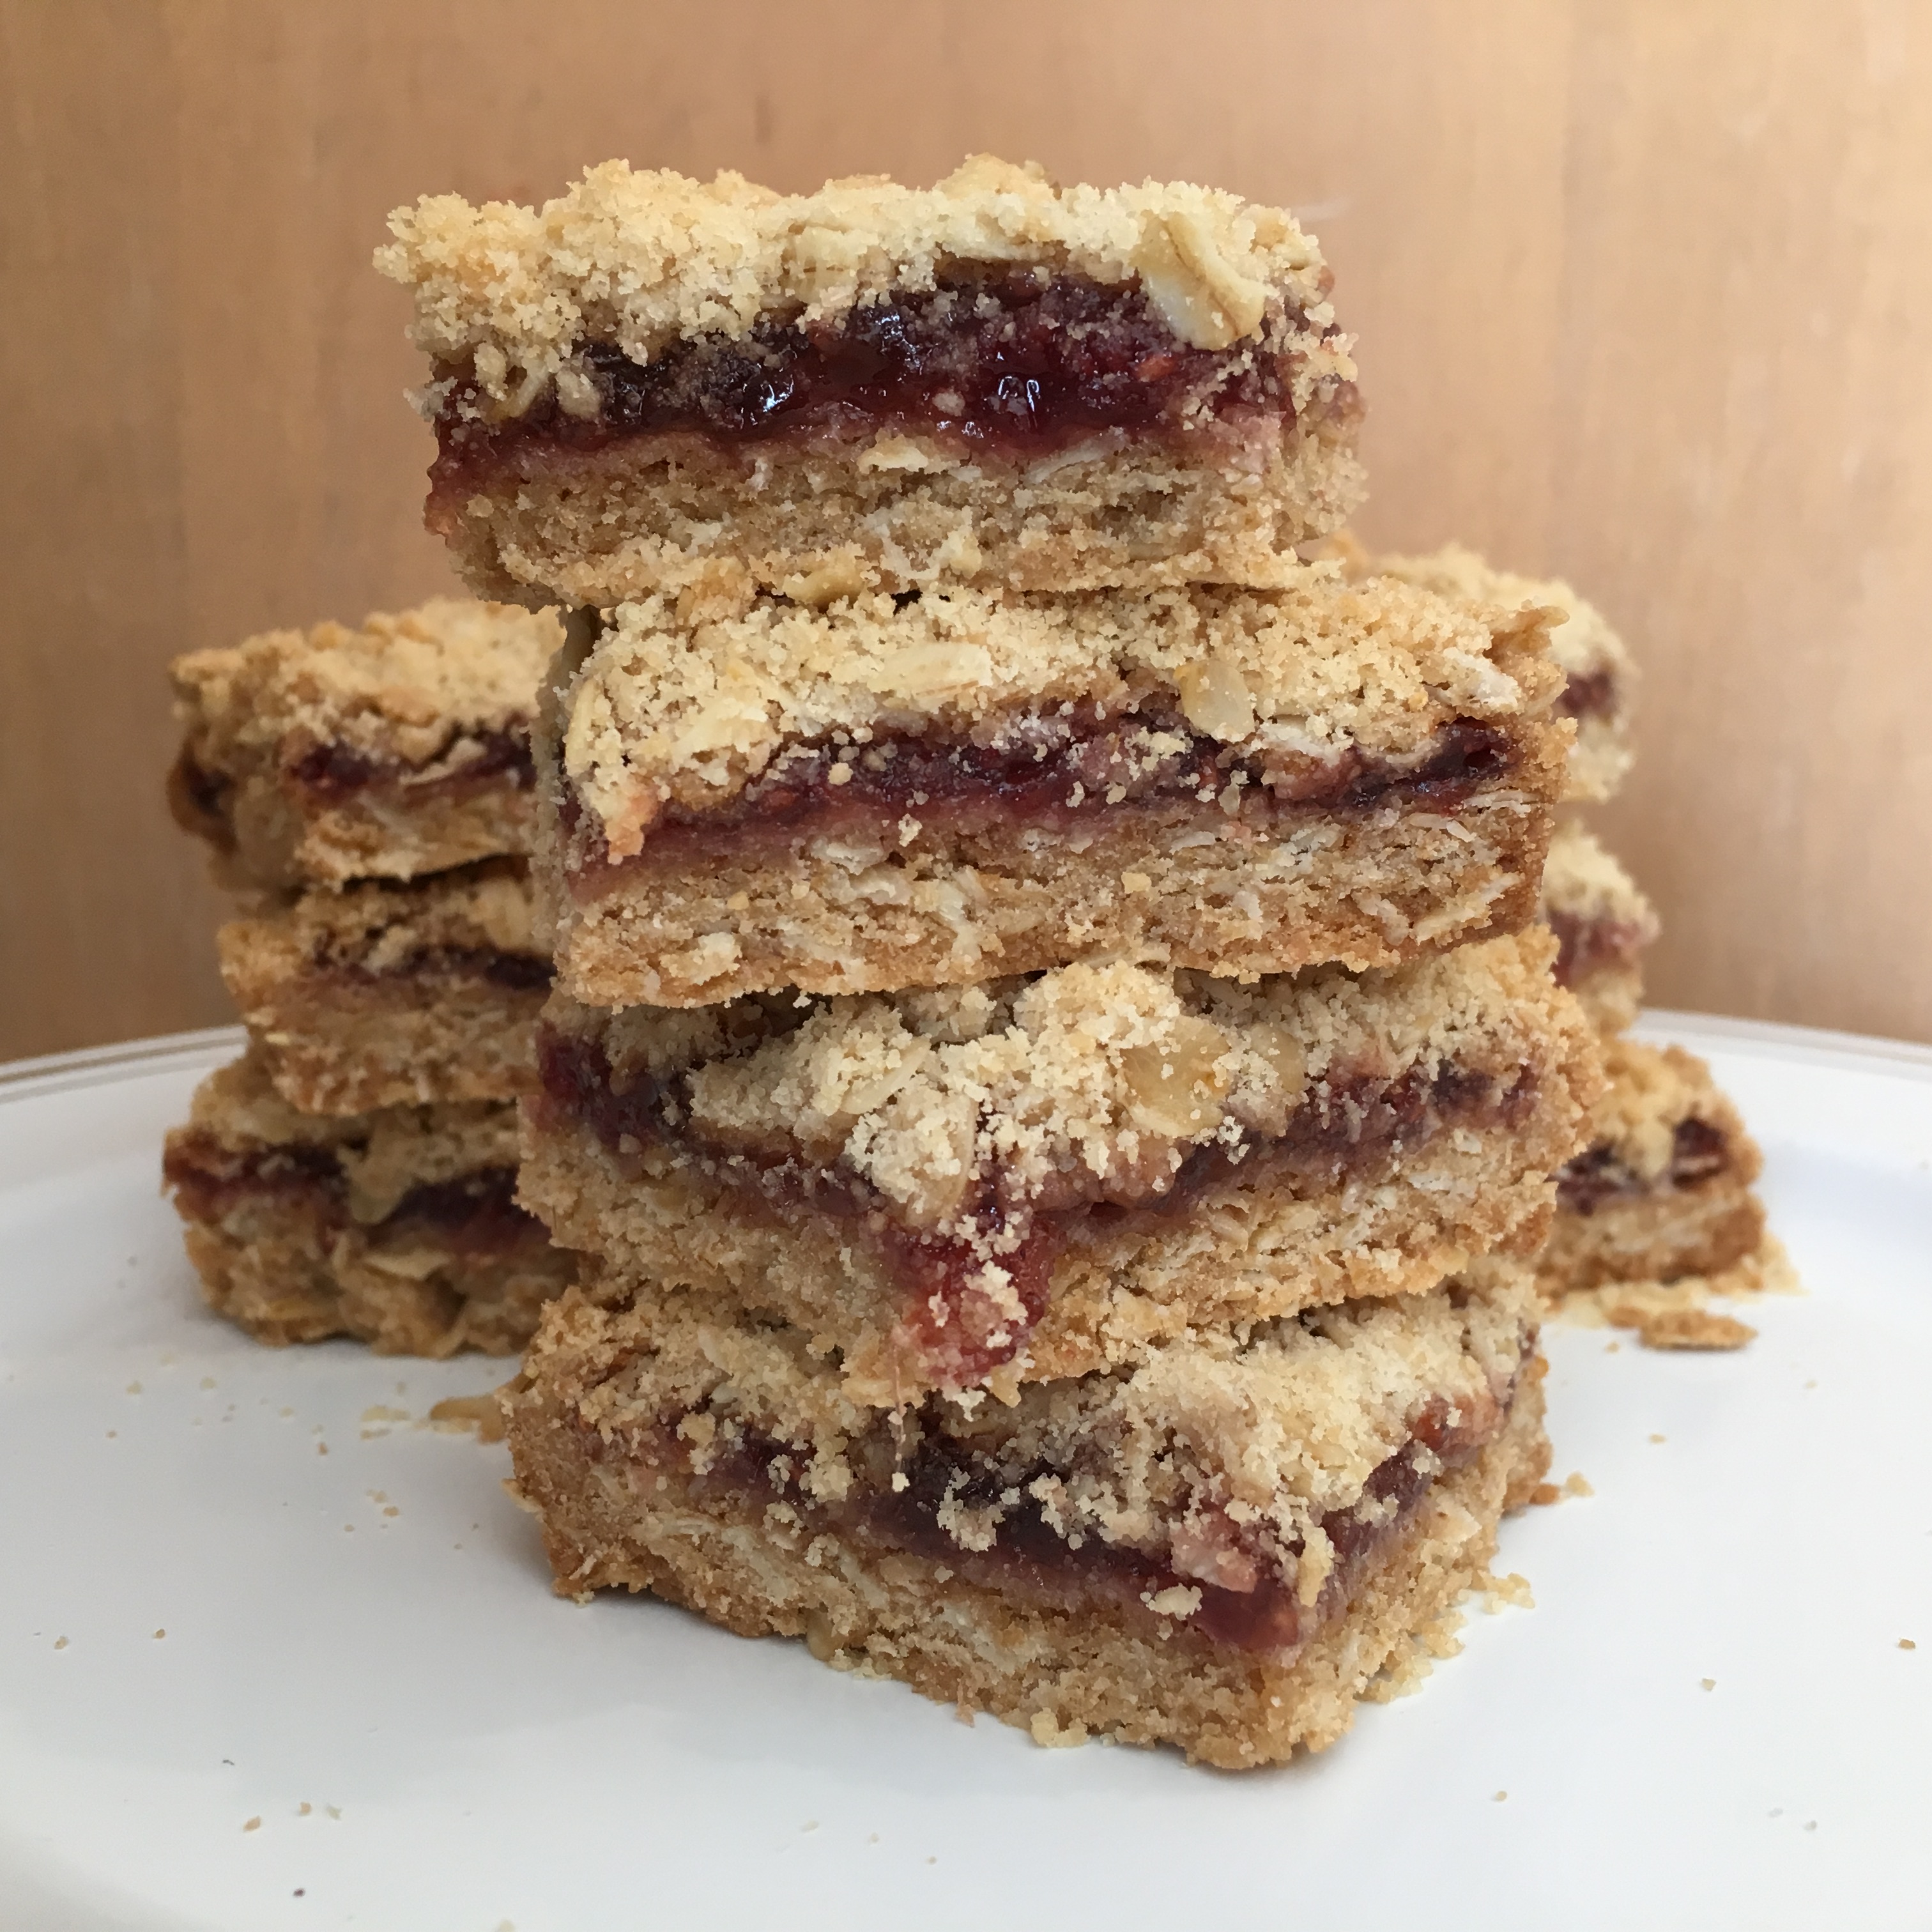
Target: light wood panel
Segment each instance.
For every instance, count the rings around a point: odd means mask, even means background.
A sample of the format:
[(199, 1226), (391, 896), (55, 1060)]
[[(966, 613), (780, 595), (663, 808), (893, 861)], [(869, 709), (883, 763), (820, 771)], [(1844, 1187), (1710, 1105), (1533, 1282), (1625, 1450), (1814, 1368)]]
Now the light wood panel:
[(0, 514), (7, 577), (0, 675), (0, 1056), (222, 1018), (208, 936), (219, 904), (158, 803), (171, 737), (163, 668), (173, 652), (265, 626), (410, 602), (449, 582), (418, 516), (428, 439), (399, 400), (418, 370), (400, 337), (405, 299), (367, 266), (388, 207), (430, 188), (538, 199), (607, 154), (706, 174), (727, 165), (792, 188), (844, 171), (934, 178), (974, 148), (1036, 158), (1066, 178), (1187, 175), (1298, 206), (1324, 238), (1366, 372), (1372, 540), (1414, 547), (1458, 534), (1518, 567), (1566, 572), (1623, 624), (1649, 669), (1638, 777), (1606, 822), (1667, 915), (1653, 983), (1661, 1000), (1932, 1038), (1931, 661), (1919, 636), (1932, 597), (1928, 368), (1932, 365), (1932, 17), (1903, 0), (1690, 9), (1652, 1), (1240, 4), (773, 4), (773, 0), (413, 0), (413, 4), (0, 0), (0, 292), (14, 379)]

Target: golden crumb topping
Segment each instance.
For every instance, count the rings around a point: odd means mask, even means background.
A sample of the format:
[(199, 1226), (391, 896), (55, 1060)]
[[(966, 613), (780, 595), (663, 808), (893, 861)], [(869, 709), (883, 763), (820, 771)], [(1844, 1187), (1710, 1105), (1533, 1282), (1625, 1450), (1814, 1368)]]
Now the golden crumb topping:
[(950, 1398), (890, 1418), (852, 1402), (808, 1356), (796, 1330), (717, 1324), (686, 1310), (604, 1311), (572, 1295), (549, 1308), (523, 1378), (523, 1389), (563, 1400), (580, 1422), (614, 1442), (681, 1414), (675, 1434), (694, 1473), (703, 1474), (740, 1442), (786, 1444), (802, 1494), (826, 1505), (862, 1503), (867, 1487), (888, 1482), (894, 1459), (939, 1458), (1015, 1474), (1004, 1492), (982, 1482), (974, 1502), (950, 1491), (939, 1506), (938, 1525), (963, 1549), (995, 1547), (1005, 1518), (1024, 1511), (1076, 1547), (1088, 1538), (1164, 1556), (1184, 1578), (1251, 1589), (1257, 1556), (1312, 1602), (1335, 1558), (1322, 1518), (1374, 1505), (1366, 1486), (1376, 1470), (1406, 1450), (1424, 1478), (1443, 1466), (1414, 1436), (1426, 1414), (1447, 1432), (1480, 1440), (1493, 1433), (1533, 1347), (1538, 1306), (1532, 1278), (1520, 1264), (1492, 1260), (1429, 1294), (1354, 1302), (1267, 1324), (1244, 1337), (1220, 1330), (1160, 1351), (1138, 1368), (1023, 1386), (1010, 1407)]
[(1639, 928), (1654, 939), (1659, 927), (1656, 913), (1628, 872), (1586, 828), (1574, 820), (1558, 820), (1552, 834), (1542, 880), (1542, 905), (1544, 914), (1561, 914), (1585, 922), (1611, 921)]
[(1554, 942), (1534, 929), (1390, 970), (1354, 974), (1331, 968), (1240, 985), (1199, 974), (1120, 963), (1072, 965), (1030, 978), (928, 991), (806, 1000), (760, 996), (702, 1010), (634, 1008), (608, 1016), (556, 996), (546, 1018), (560, 1031), (598, 1036), (620, 1093), (641, 1078), (681, 1078), (692, 1130), (706, 1143), (844, 1166), (888, 1198), (907, 1222), (977, 1240), (967, 1217), (976, 1178), (997, 1170), (1002, 1198), (1015, 1210), (1108, 1192), (1132, 1199), (1161, 1190), (1193, 1149), (1282, 1136), (1299, 1108), (1354, 1105), (1354, 1084), (1433, 1076), (1448, 1064), (1501, 1075), (1544, 1057), (1553, 1007), (1569, 1008), (1548, 975)]
[(1731, 1102), (1718, 1088), (1705, 1062), (1676, 1046), (1658, 1048), (1620, 1036), (1604, 1042), (1604, 1070), (1609, 1084), (1590, 1116), (1588, 1142), (1592, 1150), (1609, 1148), (1617, 1163), (1646, 1182), (1657, 1182), (1670, 1171), (1675, 1156), (1678, 1124), (1693, 1120), (1708, 1122), (1732, 1143), (1743, 1141), (1744, 1126)]
[(233, 774), (269, 766), (294, 745), (340, 746), (365, 757), (417, 767), (453, 755), (482, 735), (528, 732), (543, 671), (563, 636), (553, 612), (440, 598), (398, 614), (374, 614), (355, 628), (335, 622), (258, 634), (235, 646), (206, 649), (178, 658), (170, 668), (190, 754), (203, 770)]
[(1532, 578), (1492, 567), (1474, 551), (1454, 543), (1422, 556), (1378, 555), (1370, 566), (1376, 572), (1469, 604), (1557, 608), (1565, 615), (1550, 632), (1550, 658), (1567, 676), (1584, 677), (1607, 673), (1614, 676), (1622, 707), (1626, 708), (1635, 668), (1628, 647), (1600, 612), (1562, 580)]
[[(1196, 731), (1264, 760), (1330, 760), (1353, 749), (1391, 759), (1426, 756), (1434, 732), (1455, 718), (1501, 719), (1541, 710), (1561, 684), (1544, 659), (1541, 616), (1468, 608), (1388, 579), (1349, 584), (1334, 564), (1307, 566), (1287, 587), (1262, 591), (1200, 586), (1135, 594), (1102, 592), (1030, 598), (964, 588), (904, 600), (858, 595), (822, 608), (723, 587), (620, 606), (564, 692), (563, 762), (578, 798), (599, 817), (612, 854), (625, 856), (667, 801), (699, 809), (726, 800), (761, 773), (781, 747), (802, 742), (849, 742), (859, 757), (874, 738), (937, 733), (984, 744), (1023, 743), (1061, 706), (1118, 711), (1148, 703)], [(1146, 755), (1156, 761), (1183, 741), (1150, 725)]]
[(496, 201), (476, 208), (454, 194), (426, 197), (388, 218), (394, 241), (376, 251), (377, 269), (414, 290), (413, 340), (441, 365), (470, 362), (479, 385), (498, 403), (518, 411), (563, 369), (580, 340), (610, 342), (641, 363), (680, 337), (742, 334), (765, 315), (818, 322), (893, 290), (929, 290), (949, 263), (1035, 264), (1113, 284), (1136, 278), (1172, 328), (1186, 343), (1217, 350), (1252, 336), (1291, 306), (1318, 333), (1333, 320), (1319, 250), (1287, 212), (1190, 184), (1058, 187), (1040, 170), (978, 155), (931, 189), (910, 188), (876, 176), (831, 182), (808, 196), (782, 196), (727, 171), (707, 183), (614, 160), (595, 167), (541, 209)]

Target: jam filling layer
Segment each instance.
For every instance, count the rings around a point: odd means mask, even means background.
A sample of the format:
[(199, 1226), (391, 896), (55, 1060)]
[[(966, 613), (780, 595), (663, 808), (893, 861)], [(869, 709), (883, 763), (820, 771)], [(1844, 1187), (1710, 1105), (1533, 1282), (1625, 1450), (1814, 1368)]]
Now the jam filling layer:
[[(960, 266), (930, 291), (897, 290), (825, 322), (763, 318), (745, 335), (686, 338), (641, 364), (609, 342), (582, 342), (561, 387), (551, 386), (520, 415), (497, 421), (466, 368), (439, 370), (451, 386), (438, 413), (439, 456), (431, 471), (433, 494), (454, 494), (527, 450), (592, 452), (623, 439), (671, 434), (746, 450), (778, 440), (868, 440), (882, 430), (932, 436), (965, 452), (1028, 460), (1112, 431), (1183, 436), (1221, 424), (1292, 422), (1293, 355), (1250, 342), (1218, 351), (1195, 347), (1178, 338), (1136, 282), (1106, 285), (1078, 275)], [(1330, 415), (1352, 417), (1358, 406), (1352, 384), (1338, 384), (1324, 405)], [(1291, 313), (1270, 340), (1306, 330), (1300, 316)]]
[(310, 958), (310, 970), (329, 978), (360, 984), (389, 983), (417, 978), (481, 981), (505, 992), (536, 993), (546, 992), (554, 982), (554, 965), (547, 956), (483, 946), (424, 946), (411, 949), (377, 968), (368, 965), (365, 950), (333, 947), (324, 944)]
[(1619, 694), (1613, 673), (1606, 670), (1588, 673), (1570, 673), (1563, 688), (1552, 707), (1556, 716), (1578, 720), (1613, 718), (1619, 706)]
[(358, 1226), (364, 1234), (427, 1235), (465, 1258), (481, 1260), (507, 1253), (532, 1240), (548, 1244), (543, 1226), (515, 1203), (517, 1170), (511, 1166), (486, 1167), (448, 1180), (420, 1184), (410, 1190), (380, 1223), (355, 1223), (349, 1211), (347, 1181), (330, 1149), (293, 1144), (240, 1151), (224, 1148), (212, 1136), (190, 1132), (176, 1137), (164, 1154), (164, 1179), (184, 1219), (216, 1226), (238, 1209), (260, 1202), (304, 1214), (330, 1233)]
[[(996, 1445), (988, 1450), (928, 1431), (897, 1461), (892, 1435), (880, 1430), (848, 1452), (861, 1479), (842, 1502), (830, 1505), (809, 1495), (797, 1478), (811, 1451), (751, 1431), (720, 1432), (701, 1474), (690, 1474), (691, 1446), (678, 1436), (680, 1413), (608, 1442), (586, 1426), (579, 1438), (594, 1460), (623, 1455), (641, 1493), (650, 1495), (658, 1471), (681, 1479), (692, 1502), (744, 1511), (786, 1504), (810, 1529), (830, 1529), (877, 1554), (906, 1553), (931, 1561), (1009, 1598), (1067, 1612), (1097, 1607), (1153, 1624), (1169, 1605), (1193, 1604), (1174, 1618), (1216, 1647), (1279, 1660), (1292, 1655), (1344, 1612), (1366, 1575), (1411, 1521), (1432, 1481), (1473, 1462), (1503, 1431), (1514, 1398), (1516, 1378), (1500, 1394), (1454, 1404), (1432, 1398), (1411, 1424), (1409, 1438), (1372, 1472), (1358, 1504), (1320, 1517), (1333, 1564), (1310, 1603), (1282, 1575), (1283, 1556), (1300, 1559), (1306, 1543), (1272, 1547), (1256, 1525), (1239, 1523), (1212, 1503), (1193, 1512), (1166, 1549), (1148, 1550), (1105, 1542), (1096, 1534), (1064, 1535), (1049, 1526), (1033, 1486), (1075, 1483), (1078, 1472), (1036, 1463), (1015, 1467)], [(998, 1524), (989, 1548), (964, 1548), (944, 1526), (958, 1512), (997, 1512)]]
[(1553, 970), (1557, 984), (1569, 990), (1604, 970), (1635, 968), (1651, 934), (1642, 922), (1602, 918), (1592, 919), (1560, 911), (1550, 911), (1546, 920), (1558, 944), (1558, 955)]
[(1195, 1145), (1133, 1190), (1082, 1168), (1058, 1176), (1052, 1198), (1028, 1198), (998, 1165), (982, 1168), (944, 1232), (909, 1226), (896, 1218), (896, 1204), (843, 1161), (818, 1163), (785, 1146), (754, 1150), (712, 1144), (694, 1127), (685, 1080), (639, 1073), (620, 1090), (601, 1041), (540, 1026), (537, 1046), (542, 1125), (572, 1126), (592, 1134), (622, 1171), (644, 1172), (653, 1157), (694, 1170), (736, 1198), (743, 1210), (784, 1222), (837, 1216), (870, 1254), (900, 1297), (893, 1339), (940, 1386), (968, 1387), (1018, 1354), (1048, 1308), (1054, 1267), (1070, 1244), (1170, 1224), (1204, 1196), (1237, 1188), (1284, 1187), (1310, 1194), (1337, 1187), (1346, 1177), (1414, 1157), (1445, 1129), (1520, 1127), (1535, 1105), (1536, 1078), (1527, 1067), (1499, 1076), (1445, 1064), (1432, 1075), (1418, 1068), (1397, 1078), (1334, 1078), (1310, 1093), (1281, 1134)]
[[(311, 809), (334, 808), (371, 794), (400, 795), (414, 803), (439, 796), (458, 796), (487, 785), (506, 785), (524, 792), (534, 788), (536, 772), (527, 730), (502, 730), (464, 734), (461, 742), (475, 747), (473, 754), (453, 769), (424, 776), (448, 756), (448, 750), (422, 764), (375, 758), (338, 742), (318, 744), (283, 760), (279, 776), (283, 787)], [(237, 782), (229, 776), (202, 767), (184, 748), (169, 775), (168, 796), (173, 816), (183, 828), (220, 845), (230, 840), (229, 814)]]
[(572, 793), (565, 800), (574, 897), (588, 904), (619, 883), (626, 866), (684, 869), (715, 861), (724, 845), (738, 860), (760, 849), (774, 853), (829, 837), (884, 836), (888, 847), (929, 834), (954, 838), (1099, 831), (1124, 813), (1198, 815), (1221, 836), (1276, 836), (1284, 822), (1312, 812), (1364, 813), (1388, 806), (1453, 814), (1481, 789), (1508, 782), (1517, 761), (1513, 741), (1498, 726), (1463, 718), (1441, 727), (1420, 757), (1398, 762), (1351, 748), (1334, 758), (1250, 754), (1194, 730), (1178, 717), (1141, 711), (1105, 715), (1086, 705), (1007, 730), (995, 743), (882, 735), (863, 745), (796, 746), (728, 801), (704, 810), (668, 802), (644, 830), (638, 852), (613, 861), (602, 831)]
[(1640, 1174), (1619, 1160), (1613, 1144), (1603, 1144), (1588, 1149), (1569, 1162), (1558, 1174), (1558, 1203), (1561, 1210), (1587, 1217), (1606, 1203), (1637, 1196), (1694, 1188), (1727, 1170), (1730, 1160), (1728, 1137), (1720, 1127), (1694, 1115), (1678, 1121), (1673, 1129), (1672, 1157), (1665, 1172), (1652, 1178)]

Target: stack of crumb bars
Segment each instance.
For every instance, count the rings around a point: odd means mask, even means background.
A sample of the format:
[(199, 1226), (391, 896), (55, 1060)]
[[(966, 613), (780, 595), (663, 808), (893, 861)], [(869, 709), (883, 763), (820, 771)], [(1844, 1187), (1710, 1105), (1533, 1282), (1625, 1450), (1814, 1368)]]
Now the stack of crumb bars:
[[(449, 604), (183, 659), (178, 808), (258, 902), (221, 944), (252, 1045), (200, 1094), (167, 1169), (212, 1301), (270, 1342), (350, 1332), (390, 1349), (530, 1348), (505, 1400), (518, 1493), (538, 1517), (560, 1591), (640, 1588), (1065, 1742), (1101, 1734), (1240, 1768), (1327, 1744), (1489, 1566), (1502, 1514), (1536, 1494), (1548, 1465), (1537, 1339), (1545, 1289), (1582, 1281), (1709, 1150), (1680, 1126), (1661, 1192), (1608, 1108), (1678, 1062), (1623, 1043), (1649, 910), (1558, 803), (1606, 794), (1624, 766), (1622, 646), (1563, 587), (1501, 577), (1464, 554), (1372, 560), (1339, 530), (1361, 496), (1354, 370), (1318, 250), (1286, 214), (1190, 186), (1072, 189), (983, 157), (929, 191), (866, 178), (800, 197), (606, 165), (541, 210), (433, 198), (398, 214), (378, 266), (412, 288), (438, 448), (428, 514), (484, 605)], [(1707, 1087), (1674, 1118), (1717, 1121), (1748, 1200), (1747, 1142)]]
[[(1588, 1144), (1560, 1173), (1553, 1226), (1537, 1267), (1547, 1297), (1593, 1294), (1614, 1323), (1638, 1329), (1646, 1344), (1666, 1348), (1736, 1348), (1754, 1334), (1748, 1325), (1703, 1306), (1707, 1294), (1754, 1291), (1780, 1280), (1786, 1267), (1754, 1190), (1762, 1155), (1703, 1061), (1681, 1047), (1655, 1047), (1624, 1036), (1642, 1001), (1641, 953), (1658, 935), (1657, 914), (1624, 868), (1576, 818), (1558, 823), (1544, 868), (1542, 916), (1558, 941), (1556, 977), (1575, 994), (1601, 1036), (1606, 1086), (1591, 1118)], [(1454, 596), (1544, 604), (1564, 614), (1552, 635), (1552, 655), (1566, 679), (1558, 710), (1577, 723), (1565, 796), (1575, 804), (1604, 803), (1618, 790), (1632, 764), (1628, 718), (1634, 670), (1627, 650), (1601, 615), (1566, 584), (1502, 573), (1454, 545), (1426, 557), (1382, 556), (1370, 564), (1353, 548), (1340, 548), (1353, 571), (1380, 572)]]
[(262, 1341), (279, 1344), (350, 1334), (386, 1352), (442, 1356), (466, 1347), (513, 1354), (530, 1339), (539, 1306), (572, 1279), (573, 1264), (517, 1202), (517, 1095), (531, 1084), (533, 1030), (551, 978), (548, 950), (533, 938), (527, 862), (535, 820), (530, 728), (540, 677), (562, 633), (551, 615), (448, 599), (352, 630), (333, 623), (190, 654), (173, 667), (185, 740), (170, 785), (176, 817), (213, 846), (218, 879), (242, 896), (244, 914), (219, 930), (220, 970), (250, 1030), (244, 1057), (207, 1079), (166, 1147), (164, 1169), (210, 1303)]

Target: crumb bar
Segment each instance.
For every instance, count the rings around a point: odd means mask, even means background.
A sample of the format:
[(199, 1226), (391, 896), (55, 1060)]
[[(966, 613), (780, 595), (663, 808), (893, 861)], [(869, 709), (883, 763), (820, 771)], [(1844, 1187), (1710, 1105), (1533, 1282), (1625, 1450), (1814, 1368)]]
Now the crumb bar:
[(1540, 613), (1471, 610), (1391, 580), (1351, 585), (1326, 563), (1270, 592), (1210, 587), (1029, 598), (968, 590), (850, 599), (823, 610), (722, 587), (620, 607), (545, 703), (538, 740), (548, 830), (538, 866), (563, 987), (590, 1004), (698, 1005), (779, 987), (834, 994), (973, 981), (1096, 957), (1134, 956), (1241, 978), (1331, 961), (1372, 968), (1516, 928), (1530, 920), (1570, 731), (1547, 714), (1562, 681), (1545, 659)]
[(567, 1298), (552, 1307), (506, 1402), (516, 1493), (538, 1516), (560, 1594), (624, 1586), (685, 1604), (742, 1635), (800, 1635), (823, 1660), (904, 1681), (930, 1696), (1026, 1727), (1040, 1742), (1171, 1743), (1218, 1767), (1246, 1768), (1334, 1742), (1369, 1682), (1486, 1570), (1502, 1513), (1526, 1502), (1546, 1468), (1534, 1291), (1525, 1269), (1494, 1265), (1424, 1295), (1346, 1305), (1160, 1352), (1132, 1371), (1028, 1386), (1010, 1407), (928, 1400), (895, 1414), (853, 1405), (794, 1330)]
[(319, 1116), (297, 1112), (277, 1094), (259, 1052), (211, 1075), (196, 1092), (189, 1122), (167, 1136), (163, 1176), (186, 1226), (186, 1245), (210, 1305), (260, 1341), (278, 1346), (346, 1334), (371, 1343), (378, 1352), (443, 1357), (469, 1347), (497, 1355), (516, 1352), (533, 1332), (539, 1307), (574, 1278), (573, 1258), (551, 1247), (542, 1226), (514, 1203), (518, 1135), (513, 1105), (481, 1103), (389, 1108), (357, 1117)]
[(1687, 1051), (1614, 1037), (1604, 1043), (1606, 1089), (1592, 1112), (1588, 1147), (1564, 1166), (1558, 1179), (1556, 1216), (1538, 1269), (1546, 1293), (1555, 1294), (1616, 1281), (1671, 1281), (1685, 1276), (1719, 1274), (1756, 1251), (1765, 1236), (1764, 1214), (1753, 1189), (1762, 1159), (1732, 1103), (1715, 1086), (1706, 1064)]
[(1559, 942), (1555, 972), (1558, 983), (1574, 993), (1594, 1024), (1606, 1034), (1622, 1031), (1635, 1020), (1642, 998), (1642, 953), (1658, 938), (1660, 926), (1654, 910), (1621, 864), (1582, 825), (1568, 821), (1559, 824), (1551, 840), (1543, 878), (1541, 915)]
[(1471, 1257), (1500, 1247), (1533, 1253), (1544, 1238), (1556, 1168), (1577, 1150), (1598, 1078), (1594, 1034), (1549, 974), (1555, 942), (1538, 929), (1383, 974), (1313, 971), (1246, 986), (1136, 965), (1080, 966), (975, 987), (854, 998), (756, 995), (711, 1009), (600, 1011), (556, 996), (538, 1032), (539, 1087), (526, 1108), (521, 1196), (564, 1246), (588, 1251), (619, 1286), (778, 1316), (840, 1356), (844, 1387), (856, 1399), (892, 1405), (928, 1388), (1014, 1388), (1126, 1361), (1194, 1329), (1262, 1322), (1310, 1305), (1430, 1286)]
[(554, 614), (440, 598), (398, 615), (374, 614), (355, 629), (335, 623), (260, 634), (236, 646), (195, 651), (171, 666), (184, 742), (169, 784), (177, 820), (214, 846), (224, 884), (274, 890), (374, 877), (404, 879), (498, 855), (528, 854), (534, 818), (530, 728), (542, 673), (563, 635)]
[(552, 980), (549, 950), (532, 935), (530, 881), (522, 860), (489, 860), (407, 884), (362, 880), (339, 890), (312, 889), (256, 916), (226, 923), (217, 934), (221, 972), (279, 1094), (302, 1111), (338, 1114), (434, 1102), (508, 1100), (529, 1086), (534, 1075), (534, 1028)]
[(435, 196), (394, 212), (376, 266), (414, 293), (413, 337), (432, 364), (419, 404), (439, 437), (427, 516), (480, 595), (602, 607), (677, 582), (695, 562), (733, 556), (766, 586), (899, 590), (946, 578), (1038, 589), (1268, 580), (1291, 545), (1336, 527), (1361, 496), (1354, 367), (1329, 302), (1330, 272), (1289, 214), (1190, 184), (1058, 188), (1037, 170), (978, 156), (930, 190), (863, 177), (783, 197), (727, 172), (706, 183), (611, 161), (539, 209)]
[(1541, 608), (1564, 614), (1549, 634), (1550, 657), (1566, 680), (1555, 708), (1558, 715), (1575, 720), (1577, 729), (1564, 796), (1574, 802), (1601, 802), (1615, 795), (1634, 761), (1629, 718), (1637, 674), (1630, 652), (1601, 613), (1561, 580), (1532, 578), (1494, 568), (1473, 552), (1454, 544), (1424, 556), (1370, 555), (1350, 538), (1329, 546), (1358, 573), (1380, 573), (1478, 607)]

